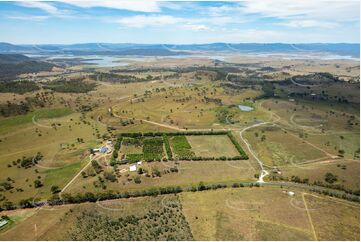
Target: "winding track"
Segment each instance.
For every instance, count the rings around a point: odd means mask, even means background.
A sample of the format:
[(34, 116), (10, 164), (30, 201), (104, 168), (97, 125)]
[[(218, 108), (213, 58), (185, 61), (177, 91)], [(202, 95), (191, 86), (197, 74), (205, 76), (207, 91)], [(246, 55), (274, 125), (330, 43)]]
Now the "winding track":
[(318, 84), (314, 85), (316, 84), (308, 85), (298, 83), (292, 79), (294, 78), (292, 76), (290, 79), (292, 83), (298, 86), (305, 87), (314, 87), (319, 86), (322, 84)]

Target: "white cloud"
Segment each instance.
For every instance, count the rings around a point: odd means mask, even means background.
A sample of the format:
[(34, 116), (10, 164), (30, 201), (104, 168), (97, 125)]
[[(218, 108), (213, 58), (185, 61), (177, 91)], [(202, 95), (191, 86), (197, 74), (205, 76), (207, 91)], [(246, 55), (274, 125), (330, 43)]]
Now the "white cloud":
[[(48, 13), (49, 14), (48, 18), (52, 16), (60, 18), (78, 18), (81, 16), (75, 14), (71, 11), (64, 9), (59, 9), (52, 3), (56, 1), (49, 2), (51, 1), (22, 1), (20, 2), (16, 2), (16, 4), (23, 7), (40, 9)], [(42, 20), (41, 16), (38, 20), (38, 21), (45, 20), (44, 15)], [(35, 17), (33, 20), (37, 19)]]
[(51, 14), (59, 14), (61, 11), (54, 6), (48, 3), (41, 1), (43, 2), (33, 1), (23, 1), (18, 3), (18, 5), (25, 7), (32, 8), (37, 8), (42, 10)]
[(209, 31), (212, 29), (207, 26), (202, 24), (197, 25), (199, 24), (186, 24), (182, 26), (183, 28), (188, 29), (194, 31)]
[(242, 2), (241, 4), (244, 13), (255, 14), (259, 14), (267, 17), (286, 18), (304, 18), (324, 20), (341, 21), (353, 21), (359, 19), (359, 10), (360, 6), (359, 1), (346, 1), (304, 0), (300, 1), (278, 0), (267, 1), (265, 0), (253, 0)]
[(283, 22), (276, 24), (279, 25), (296, 28), (310, 28), (314, 27), (323, 28), (332, 28), (339, 27), (340, 25), (340, 24), (333, 22), (328, 22), (313, 20), (293, 20), (291, 21)]
[(141, 0), (137, 1), (131, 0), (103, 0), (91, 1), (63, 0), (62, 2), (79, 7), (86, 8), (101, 7), (115, 9), (121, 9), (133, 11), (146, 12), (160, 12), (160, 8), (157, 1), (151, 0)]
[(179, 23), (184, 22), (184, 19), (171, 16), (167, 15), (136, 15), (129, 17), (125, 17), (115, 20), (115, 22), (127, 27), (133, 27), (140, 28), (153, 26), (159, 26), (170, 25)]
[(127, 0), (99, 0), (95, 1), (93, 0), (89, 1), (71, 0), (63, 0), (47, 1), (42, 0), (38, 1), (23, 1), (16, 3), (19, 5), (24, 7), (33, 8), (37, 8), (49, 13), (57, 17), (70, 18), (75, 18), (76, 13), (71, 14), (70, 11), (57, 8), (54, 3), (60, 2), (82, 8), (89, 8), (100, 7), (114, 9), (120, 9), (132, 11), (145, 12), (159, 12), (161, 11), (157, 1), (151, 0), (141, 0), (137, 1)]
[(14, 15), (10, 15), (12, 16), (7, 16), (7, 18), (12, 19), (18, 20), (31, 21), (43, 21), (49, 18), (49, 16), (45, 16), (29, 15), (20, 15), (18, 16)]
[(115, 22), (125, 27), (136, 28), (158, 27), (163, 26), (168, 26), (172, 25), (172, 28), (179, 28), (187, 30), (196, 31), (209, 31), (213, 30), (207, 25), (217, 20), (211, 18), (209, 19), (202, 19), (184, 18), (176, 17), (168, 15), (135, 15), (128, 17), (124, 17), (114, 20), (110, 20), (111, 22)]
[[(346, 1), (324, 0), (304, 0), (300, 1), (284, 0), (249, 0), (245, 1), (230, 3), (225, 3), (222, 5), (209, 7), (202, 10), (203, 14), (210, 16), (210, 18), (215, 17), (222, 19), (219, 23), (224, 25), (228, 23), (237, 23), (258, 21), (262, 18), (274, 18), (277, 22), (276, 25), (281, 25), (290, 27), (305, 28), (315, 27), (324, 28), (335, 28), (341, 26), (343, 23), (351, 21), (358, 22), (360, 18), (359, 7), (360, 7), (359, 2), (350, 0)], [(267, 23), (273, 23), (275, 20), (268, 20)]]

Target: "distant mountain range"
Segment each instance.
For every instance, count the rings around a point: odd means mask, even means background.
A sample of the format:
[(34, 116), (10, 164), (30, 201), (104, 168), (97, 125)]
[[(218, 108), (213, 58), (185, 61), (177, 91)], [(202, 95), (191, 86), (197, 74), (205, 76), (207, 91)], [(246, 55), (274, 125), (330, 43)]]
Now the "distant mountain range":
[(232, 44), (222, 43), (201, 44), (181, 45), (159, 44), (132, 44), (90, 43), (63, 45), (59, 44), (25, 45), (16, 45), (8, 43), (0, 43), (0, 53), (40, 54), (49, 55), (65, 54), (82, 55), (107, 55), (111, 54), (120, 55), (164, 56), (188, 55), (211, 51), (234, 53), (271, 53), (311, 53), (322, 53), (346, 56), (350, 56), (356, 58), (360, 58), (360, 44), (355, 44), (338, 43), (332, 44), (321, 43), (311, 44), (295, 44), (273, 43), (269, 44), (249, 43)]

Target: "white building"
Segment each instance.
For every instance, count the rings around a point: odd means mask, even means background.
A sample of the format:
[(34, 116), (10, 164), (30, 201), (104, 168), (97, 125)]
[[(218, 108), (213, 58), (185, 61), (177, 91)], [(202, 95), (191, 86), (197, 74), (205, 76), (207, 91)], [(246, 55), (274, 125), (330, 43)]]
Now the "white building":
[(137, 166), (135, 165), (133, 165), (129, 167), (129, 171), (134, 172), (137, 170)]
[(1, 220), (0, 223), (0, 228), (1, 228), (9, 223), (8, 222), (7, 220)]
[(295, 196), (295, 193), (291, 191), (289, 191), (288, 194), (290, 196)]

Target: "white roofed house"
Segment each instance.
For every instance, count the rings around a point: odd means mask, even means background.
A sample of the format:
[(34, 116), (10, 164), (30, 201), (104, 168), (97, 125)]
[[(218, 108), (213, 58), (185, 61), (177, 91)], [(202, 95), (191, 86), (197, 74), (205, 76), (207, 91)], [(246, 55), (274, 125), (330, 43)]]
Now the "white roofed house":
[(129, 171), (134, 172), (137, 170), (137, 166), (135, 165), (133, 165), (129, 167)]

